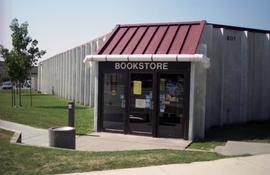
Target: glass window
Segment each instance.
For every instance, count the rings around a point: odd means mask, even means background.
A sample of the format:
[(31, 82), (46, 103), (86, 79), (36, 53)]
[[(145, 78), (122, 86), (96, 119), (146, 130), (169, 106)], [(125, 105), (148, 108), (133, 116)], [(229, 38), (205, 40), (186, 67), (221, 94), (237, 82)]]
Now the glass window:
[(118, 130), (122, 130), (124, 129), (123, 118), (125, 110), (124, 86), (124, 84), (123, 75), (118, 73), (107, 73), (105, 74), (104, 75), (104, 80), (103, 101), (103, 128), (107, 129)]
[(182, 126), (184, 107), (184, 75), (182, 74), (162, 74), (161, 73), (160, 78), (159, 109), (159, 136), (164, 137), (182, 137), (183, 132), (182, 131)]

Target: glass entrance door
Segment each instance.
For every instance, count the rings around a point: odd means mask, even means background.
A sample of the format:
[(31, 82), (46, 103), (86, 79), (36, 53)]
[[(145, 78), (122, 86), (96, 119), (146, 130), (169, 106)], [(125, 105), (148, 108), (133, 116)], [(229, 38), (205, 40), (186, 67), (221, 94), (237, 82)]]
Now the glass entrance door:
[(105, 73), (104, 76), (103, 83), (104, 81), (103, 96), (103, 112), (102, 110), (103, 116), (103, 121), (102, 125), (104, 130), (119, 131), (123, 131), (124, 129), (124, 123), (125, 101), (125, 88), (124, 75), (119, 73)]
[(184, 103), (185, 83), (184, 74), (160, 74), (159, 85), (159, 107), (158, 124), (159, 122), (158, 129), (158, 133), (160, 137), (172, 137), (181, 138), (183, 137), (184, 109)]
[(179, 138), (184, 138), (185, 116), (186, 114), (184, 105), (186, 105), (185, 101), (187, 90), (186, 86), (187, 84), (185, 74), (160, 73), (159, 75), (154, 73), (131, 73), (127, 74), (119, 73), (104, 73), (103, 83), (102, 108), (102, 129), (106, 131), (119, 131), (125, 133), (151, 135), (160, 137)]
[(151, 135), (152, 134), (153, 126), (153, 114), (152, 116), (153, 108), (152, 102), (153, 94), (153, 74), (136, 73), (132, 73), (131, 75), (130, 73), (130, 92), (129, 114), (128, 118), (129, 126), (129, 131), (132, 133), (136, 133), (147, 134)]

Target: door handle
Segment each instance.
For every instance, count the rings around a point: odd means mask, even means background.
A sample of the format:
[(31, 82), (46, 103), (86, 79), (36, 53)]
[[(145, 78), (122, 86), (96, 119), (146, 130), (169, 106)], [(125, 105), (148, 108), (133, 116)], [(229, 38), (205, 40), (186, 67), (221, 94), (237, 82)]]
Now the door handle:
[(154, 101), (152, 99), (151, 104), (151, 110), (155, 109), (154, 108)]
[(122, 99), (121, 107), (124, 108), (125, 108), (125, 99)]

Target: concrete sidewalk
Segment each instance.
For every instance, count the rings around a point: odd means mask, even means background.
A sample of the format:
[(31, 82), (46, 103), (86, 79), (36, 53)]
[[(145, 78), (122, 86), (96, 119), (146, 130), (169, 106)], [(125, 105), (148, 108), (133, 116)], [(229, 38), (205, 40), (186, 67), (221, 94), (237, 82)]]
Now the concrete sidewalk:
[(254, 155), (265, 154), (270, 154), (270, 144), (264, 143), (247, 142), (233, 141), (229, 141), (224, 145), (226, 146), (217, 146), (215, 149), (216, 152), (223, 155), (227, 155), (231, 156), (248, 154)]
[(96, 132), (94, 133), (89, 134), (91, 135), (83, 136), (78, 136), (76, 139), (76, 148), (77, 150), (88, 151), (113, 151), (136, 150), (140, 150), (161, 149), (166, 149), (183, 150), (192, 142), (190, 141), (181, 139), (159, 138), (154, 138), (149, 136), (145, 136), (127, 135), (114, 133), (102, 132)]
[[(102, 133), (93, 133), (89, 135), (81, 136), (76, 136), (76, 150), (83, 151), (116, 151), (135, 150), (139, 150), (162, 149), (170, 149), (183, 150), (192, 142), (181, 139), (174, 139), (156, 138), (143, 136), (127, 135), (122, 134), (110, 133), (100, 132)], [(22, 143), (27, 145), (38, 146), (49, 147), (49, 137), (48, 130), (36, 128), (25, 125), (7, 121), (0, 120), (0, 128), (20, 132), (22, 132)]]
[(16, 123), (2, 120), (0, 120), (0, 128), (13, 131), (16, 132), (22, 132), (22, 143), (25, 144), (35, 146), (39, 146), (48, 147), (49, 145), (48, 130), (44, 129), (35, 128), (30, 126)]
[(158, 175), (180, 175), (178, 174), (185, 175), (221, 175), (270, 175), (270, 168), (269, 164), (270, 160), (270, 154), (265, 155), (261, 155), (245, 157), (238, 158), (222, 159), (213, 161), (201, 162), (196, 162), (188, 164), (177, 164), (156, 166), (137, 168), (123, 169), (102, 171), (98, 171), (82, 173), (75, 173), (71, 175), (153, 175), (151, 174)]

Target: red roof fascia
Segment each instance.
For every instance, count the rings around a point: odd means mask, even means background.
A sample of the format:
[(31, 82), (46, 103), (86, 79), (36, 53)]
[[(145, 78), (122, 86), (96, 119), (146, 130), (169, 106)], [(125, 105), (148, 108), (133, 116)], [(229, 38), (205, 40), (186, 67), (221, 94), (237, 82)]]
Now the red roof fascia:
[[(198, 24), (202, 22), (202, 21), (187, 21), (185, 22), (169, 22), (165, 23), (167, 22), (161, 23), (149, 23), (133, 24), (119, 24), (120, 27), (136, 27), (141, 26), (139, 27), (147, 26), (145, 27), (154, 26), (166, 26), (181, 25), (189, 25)], [(205, 21), (203, 19), (204, 23)]]
[(242, 27), (229, 25), (218, 24), (212, 23), (208, 23), (206, 24), (213, 25), (214, 28), (222, 28), (234, 30), (245, 31), (255, 32), (262, 33), (270, 33), (270, 30), (257, 29), (253, 28)]

